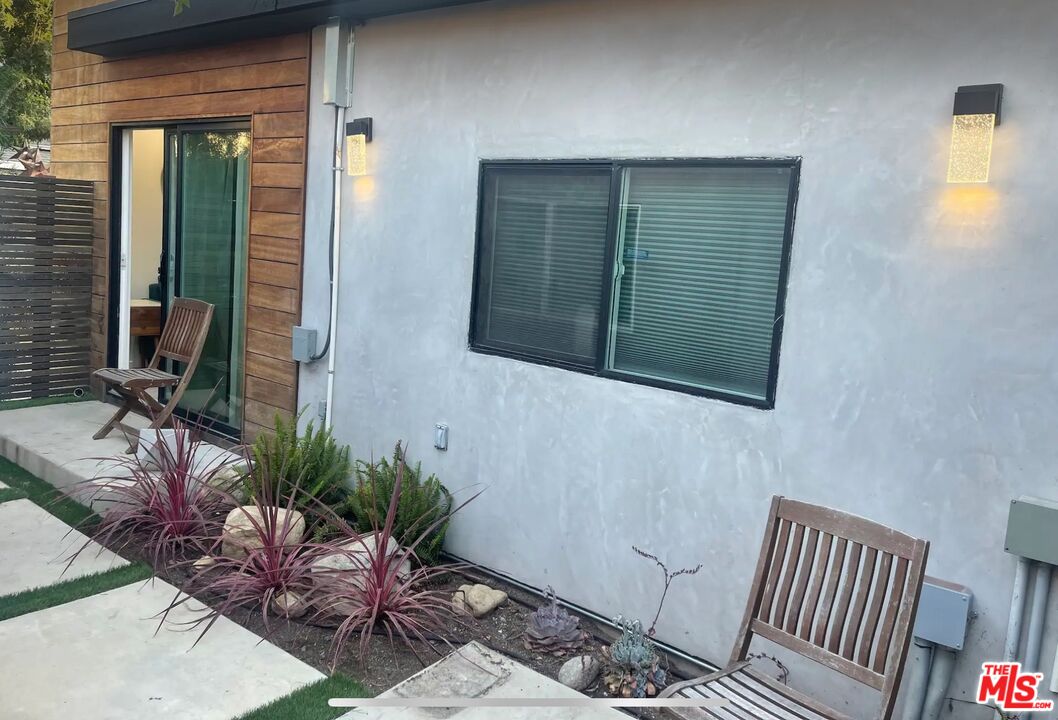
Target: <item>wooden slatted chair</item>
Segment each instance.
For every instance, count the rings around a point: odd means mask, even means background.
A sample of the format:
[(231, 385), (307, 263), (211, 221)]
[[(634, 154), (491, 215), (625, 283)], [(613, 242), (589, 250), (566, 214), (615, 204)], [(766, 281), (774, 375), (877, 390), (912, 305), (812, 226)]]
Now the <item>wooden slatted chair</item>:
[(728, 701), (724, 707), (669, 711), (680, 718), (731, 720), (850, 720), (847, 716), (768, 677), (748, 664), (747, 657), (753, 636), (760, 636), (881, 692), (877, 720), (890, 720), (910, 641), (930, 544), (858, 516), (779, 497), (774, 497), (748, 604), (728, 666), (719, 672), (668, 687), (661, 697), (722, 698)]
[[(155, 353), (147, 368), (125, 369), (107, 368), (98, 370), (92, 375), (122, 397), (123, 403), (114, 415), (93, 437), (98, 440), (108, 436), (113, 429), (120, 428), (130, 441), (129, 452), (134, 452), (138, 442), (139, 431), (121, 422), (129, 412), (136, 412), (152, 419), (149, 429), (158, 429), (171, 422), (171, 415), (182, 397), (197, 367), (210, 327), (214, 309), (212, 304), (189, 298), (176, 298), (173, 302)], [(163, 360), (170, 360), (184, 364), (182, 376), (170, 373), (160, 368)], [(150, 391), (162, 388), (172, 388), (168, 402), (163, 405), (151, 395)]]

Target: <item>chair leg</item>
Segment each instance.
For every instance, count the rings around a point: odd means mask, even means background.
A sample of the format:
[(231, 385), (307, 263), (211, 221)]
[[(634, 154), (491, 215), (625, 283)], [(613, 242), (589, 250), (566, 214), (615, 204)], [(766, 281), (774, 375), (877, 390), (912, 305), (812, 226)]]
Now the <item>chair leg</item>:
[[(152, 421), (145, 430), (159, 430), (171, 421), (171, 415), (179, 399), (178, 397), (173, 398), (166, 406), (162, 406), (159, 402), (149, 395), (148, 391), (142, 390), (139, 393), (138, 403), (150, 410)], [(125, 454), (132, 454), (136, 452), (139, 442), (139, 433), (131, 437), (127, 432), (126, 437), (131, 442)]]
[(113, 429), (118, 426), (127, 414), (134, 409), (134, 401), (126, 396), (124, 396), (124, 403), (107, 423), (106, 423), (94, 434), (93, 439), (98, 440), (102, 439), (108, 436)]

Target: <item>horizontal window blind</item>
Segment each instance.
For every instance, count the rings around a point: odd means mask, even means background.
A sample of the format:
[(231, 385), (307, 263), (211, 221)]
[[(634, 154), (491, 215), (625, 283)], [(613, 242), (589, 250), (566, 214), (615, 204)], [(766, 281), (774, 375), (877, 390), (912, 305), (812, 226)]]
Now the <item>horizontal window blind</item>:
[(767, 397), (790, 184), (790, 167), (693, 167), (630, 167), (623, 172), (623, 190), (613, 322), (610, 331), (610, 367), (619, 371), (732, 393), (761, 400)]
[(538, 169), (486, 171), (484, 187), (485, 203), (482, 221), (483, 251), (479, 260), (478, 307), (475, 330), (476, 343), (554, 358), (593, 367), (595, 362), (606, 244), (611, 171), (607, 168), (549, 168), (545, 173)]

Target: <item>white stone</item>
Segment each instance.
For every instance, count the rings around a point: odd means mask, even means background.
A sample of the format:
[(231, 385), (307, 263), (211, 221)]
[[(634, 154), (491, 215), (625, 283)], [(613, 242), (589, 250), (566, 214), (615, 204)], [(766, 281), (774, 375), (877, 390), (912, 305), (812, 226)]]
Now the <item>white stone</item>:
[(301, 595), (292, 591), (277, 594), (273, 599), (273, 609), (282, 616), (294, 619), (303, 616), (308, 608), (308, 604)]
[(231, 494), (237, 502), (244, 503), (249, 499), (243, 481), (247, 473), (247, 465), (240, 463), (231, 463), (225, 465), (209, 476), (209, 485)]
[(217, 563), (214, 557), (208, 555), (204, 555), (193, 562), (193, 569), (200, 570), (212, 566)]
[(591, 654), (572, 658), (563, 664), (558, 673), (558, 680), (568, 687), (578, 691), (582, 691), (592, 685), (598, 677), (602, 669), (602, 662)]
[[(263, 547), (260, 535), (253, 523), (263, 524), (262, 512), (255, 506), (241, 506), (230, 511), (224, 523), (222, 542), (222, 552), (225, 556), (235, 559), (245, 558), (248, 550)], [(278, 507), (277, 526), (276, 533), (282, 532), (284, 527), (290, 527), (285, 539), (286, 544), (294, 544), (301, 541), (305, 533), (305, 520), (300, 512)], [(287, 513), (291, 514), (290, 520), (285, 520)]]
[(508, 601), (508, 594), (483, 584), (474, 585), (463, 585), (457, 590), (452, 599), (453, 605), (457, 610), (471, 614), (476, 618), (483, 617)]
[[(377, 534), (364, 535), (358, 540), (348, 541), (335, 546), (342, 551), (322, 557), (313, 563), (312, 571), (319, 574), (322, 583), (335, 580), (347, 583), (360, 590), (366, 587), (364, 572), (370, 568), (372, 558), (376, 552)], [(410, 576), (412, 569), (410, 559), (406, 556), (400, 563), (398, 577), (403, 580)], [(355, 611), (355, 607), (350, 603), (340, 603), (328, 609), (342, 615), (348, 615)], [(401, 548), (398, 542), (390, 536), (386, 549), (390, 555), (400, 552)]]

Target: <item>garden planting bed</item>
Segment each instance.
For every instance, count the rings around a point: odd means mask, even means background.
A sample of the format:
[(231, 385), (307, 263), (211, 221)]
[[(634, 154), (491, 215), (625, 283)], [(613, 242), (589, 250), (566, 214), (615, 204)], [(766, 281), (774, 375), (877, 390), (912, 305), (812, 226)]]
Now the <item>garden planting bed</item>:
[[(638, 622), (622, 622), (622, 631), (562, 609), (553, 597), (547, 599), (477, 571), (473, 566), (444, 564), (440, 552), (448, 522), (475, 495), (456, 501), (433, 475), (423, 476), (419, 465), (408, 464), (398, 443), (391, 461), (352, 463), (326, 430), (314, 432), (310, 423), (303, 436), (277, 418), (276, 436), (259, 437), (251, 452), (220, 458), (185, 429), (157, 436), (147, 452), (115, 461), (125, 472), (85, 483), (100, 506), (101, 517), (82, 529), (98, 543), (153, 569), (155, 574), (206, 605), (198, 622), (186, 625), (189, 647), (221, 614), (324, 673), (338, 672), (377, 692), (388, 690), (459, 647), (474, 641), (581, 692), (594, 696), (652, 697), (676, 677), (673, 665)], [(696, 574), (700, 567), (670, 572), (654, 555), (632, 548), (665, 572), (658, 615), (673, 578)], [(170, 606), (158, 608), (159, 619), (187, 599), (177, 595)]]
[[(356, 679), (378, 694), (402, 682), (456, 648), (474, 640), (550, 677), (557, 677), (559, 668), (568, 658), (534, 652), (525, 647), (523, 637), (531, 612), (543, 602), (538, 596), (501, 580), (477, 574), (469, 570), (449, 573), (430, 587), (449, 595), (454, 594), (462, 584), (481, 582), (507, 593), (510, 600), (483, 618), (452, 618), (446, 635), (428, 644), (415, 642), (415, 651), (398, 641), (391, 643), (385, 635), (378, 635), (371, 645), (370, 656), (362, 665), (353, 650), (344, 653), (334, 670)], [(305, 662), (329, 675), (332, 669), (332, 642), (334, 623), (314, 622), (311, 612), (299, 619), (273, 617), (266, 628), (259, 609), (237, 609), (226, 616)], [(587, 618), (580, 616), (582, 627), (593, 635), (578, 654), (599, 653), (605, 643), (606, 630)], [(179, 588), (186, 583), (192, 573), (181, 567), (156, 568), (156, 575)], [(118, 553), (129, 559), (150, 564), (150, 559), (130, 546)], [(215, 598), (203, 593), (194, 593), (197, 599), (213, 607)], [(602, 697), (606, 696), (597, 683), (585, 693)]]
[[(380, 693), (402, 682), (456, 648), (474, 640), (495, 650), (548, 677), (557, 678), (559, 669), (570, 656), (558, 657), (533, 651), (525, 647), (524, 636), (530, 614), (545, 601), (535, 594), (491, 576), (475, 573), (472, 567), (449, 573), (430, 586), (447, 594), (454, 594), (460, 586), (469, 583), (484, 583), (508, 594), (508, 601), (483, 618), (453, 618), (445, 635), (430, 643), (414, 643), (415, 651), (400, 642), (391, 642), (383, 634), (375, 637), (366, 662), (361, 665), (354, 650), (347, 651), (332, 669), (332, 650), (333, 624), (314, 622), (311, 614), (296, 620), (274, 617), (266, 628), (259, 609), (237, 609), (225, 616), (327, 675), (333, 671), (355, 679), (375, 693)], [(598, 658), (616, 632), (612, 627), (600, 624), (588, 617), (577, 614), (583, 628), (591, 635), (576, 655), (595, 654)], [(185, 584), (191, 574), (185, 567), (156, 567), (156, 576), (179, 587)], [(135, 549), (135, 544), (131, 543), (118, 552), (128, 560), (150, 563), (150, 558)], [(608, 697), (601, 677), (581, 692), (593, 697)], [(624, 710), (647, 720), (663, 717), (659, 712), (649, 709)], [(215, 599), (206, 594), (196, 592), (195, 598), (213, 607)], [(683, 679), (680, 673), (673, 672), (673, 680)], [(193, 635), (188, 638), (189, 645), (195, 641)]]

